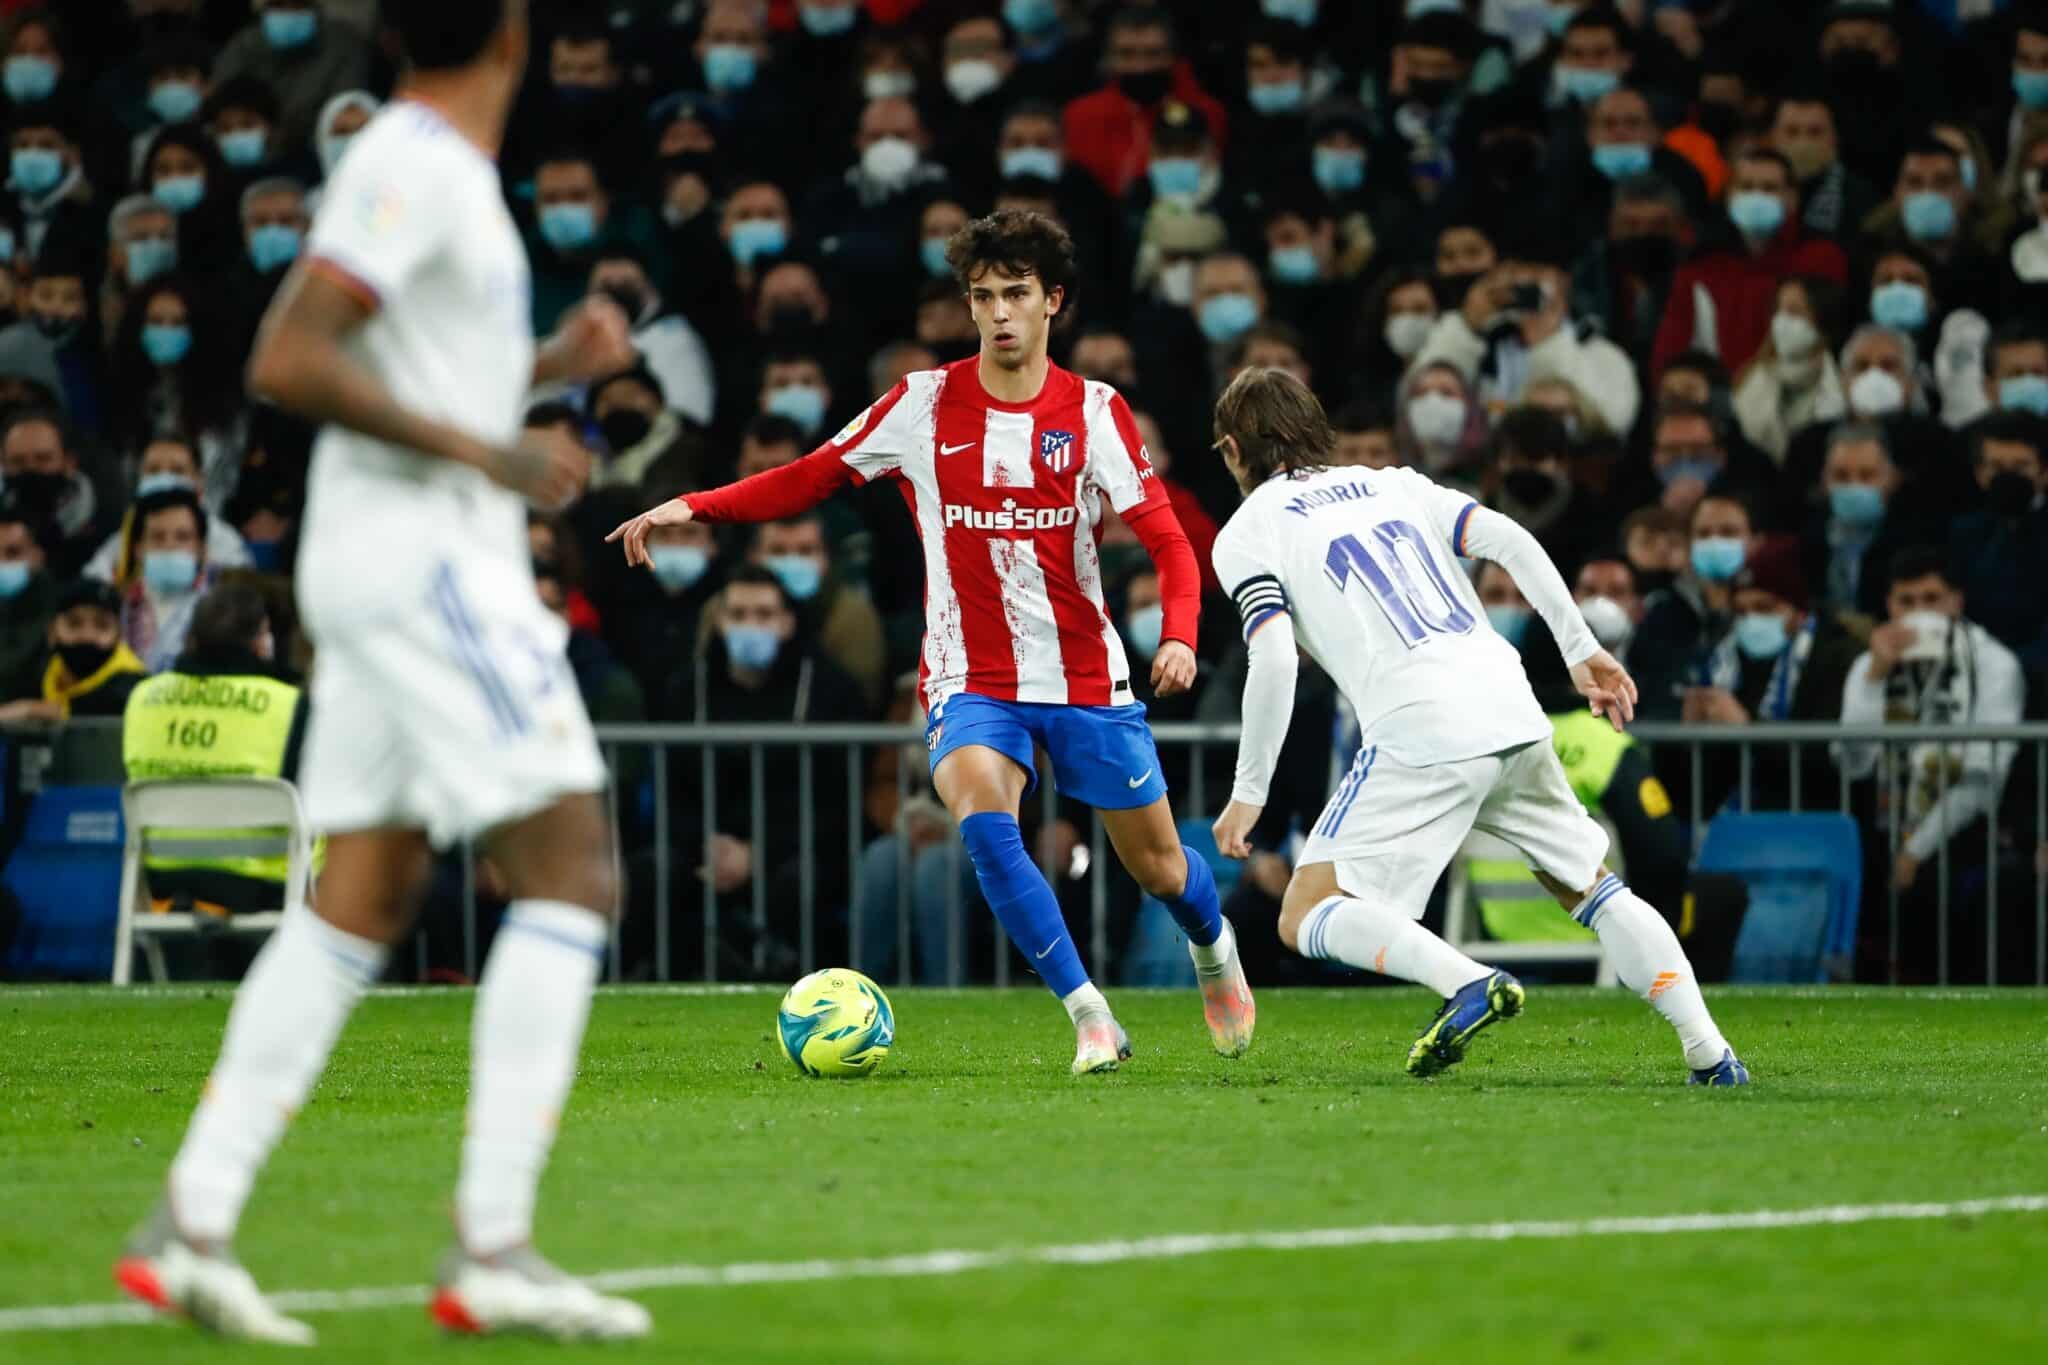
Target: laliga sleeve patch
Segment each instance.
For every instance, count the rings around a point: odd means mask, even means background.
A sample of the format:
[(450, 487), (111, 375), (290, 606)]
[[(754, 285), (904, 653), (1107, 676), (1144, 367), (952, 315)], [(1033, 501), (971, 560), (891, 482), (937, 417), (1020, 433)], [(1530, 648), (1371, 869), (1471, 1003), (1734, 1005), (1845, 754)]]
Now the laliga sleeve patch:
[(846, 443), (858, 434), (868, 421), (873, 411), (873, 404), (864, 409), (833, 437), (831, 444), (837, 445)]

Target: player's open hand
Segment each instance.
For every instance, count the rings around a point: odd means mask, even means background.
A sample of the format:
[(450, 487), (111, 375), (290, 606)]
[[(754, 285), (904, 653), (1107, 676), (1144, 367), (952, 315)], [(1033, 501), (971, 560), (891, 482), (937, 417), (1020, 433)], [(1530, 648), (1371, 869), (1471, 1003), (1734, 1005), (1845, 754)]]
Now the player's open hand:
[(1218, 849), (1224, 856), (1236, 859), (1249, 858), (1253, 851), (1249, 841), (1249, 835), (1263, 812), (1263, 807), (1233, 800), (1213, 824), (1213, 833)]
[(1164, 641), (1154, 655), (1151, 677), (1154, 692), (1159, 697), (1168, 697), (1185, 692), (1193, 686), (1197, 672), (1197, 663), (1192, 648), (1179, 641)]
[(693, 513), (688, 503), (680, 499), (674, 499), (657, 505), (618, 527), (606, 537), (606, 543), (623, 542), (622, 547), (628, 565), (650, 565), (651, 561), (646, 545), (648, 533), (656, 526), (685, 524), (693, 519)]
[(1607, 651), (1601, 650), (1570, 669), (1575, 688), (1587, 700), (1594, 715), (1607, 718), (1617, 732), (1632, 720), (1638, 696), (1636, 685), (1624, 667)]
[(484, 469), (494, 481), (528, 499), (535, 506), (551, 513), (567, 507), (581, 495), (590, 474), (590, 456), (580, 442), (559, 428), (527, 429), (514, 444), (494, 450)]

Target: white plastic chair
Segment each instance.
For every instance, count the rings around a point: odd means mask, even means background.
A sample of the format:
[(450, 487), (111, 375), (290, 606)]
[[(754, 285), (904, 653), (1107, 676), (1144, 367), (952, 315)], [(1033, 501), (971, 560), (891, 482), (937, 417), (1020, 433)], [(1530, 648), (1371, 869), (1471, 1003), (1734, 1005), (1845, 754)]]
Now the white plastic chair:
[[(234, 915), (223, 921), (196, 913), (157, 913), (150, 908), (144, 865), (145, 856), (184, 858), (285, 856), (288, 864), (283, 906), (305, 904), (310, 874), (312, 841), (298, 793), (290, 782), (272, 778), (216, 778), (139, 781), (125, 786), (122, 797), (125, 832), (120, 899), (112, 977), (113, 984), (130, 985), (133, 954), (138, 942), (148, 959), (153, 980), (161, 984), (168, 976), (160, 938), (169, 935), (194, 936), (200, 931), (266, 935), (281, 922), (283, 909)], [(150, 832), (162, 828), (179, 831), (174, 837)], [(248, 831), (274, 829), (283, 833), (250, 835)]]
[(1475, 830), (1470, 833), (1452, 863), (1446, 908), (1444, 938), (1458, 950), (1485, 964), (1505, 966), (1520, 964), (1593, 964), (1596, 983), (1604, 987), (1617, 984), (1616, 972), (1598, 940), (1517, 942), (1491, 939), (1477, 932), (1467, 862), (1471, 859), (1521, 859), (1522, 853), (1493, 836)]

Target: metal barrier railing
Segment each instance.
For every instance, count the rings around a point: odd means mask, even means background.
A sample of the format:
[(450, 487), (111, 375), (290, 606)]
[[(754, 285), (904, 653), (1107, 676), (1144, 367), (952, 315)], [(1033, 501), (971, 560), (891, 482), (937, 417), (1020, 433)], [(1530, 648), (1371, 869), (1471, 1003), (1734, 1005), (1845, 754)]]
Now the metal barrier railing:
[[(772, 883), (779, 877), (795, 901), (795, 966), (807, 971), (821, 964), (824, 918), (845, 913), (846, 960), (899, 982), (916, 975), (958, 985), (973, 976), (1009, 985), (1013, 960), (998, 925), (987, 977), (970, 969), (966, 945), (975, 909), (963, 850), (949, 828), (936, 844), (943, 874), (943, 910), (934, 923), (918, 924), (916, 868), (903, 816), (912, 796), (929, 791), (922, 730), (912, 725), (601, 726), (598, 735), (611, 771), (644, 773), (625, 791), (615, 781), (608, 796), (625, 855), (645, 868), (653, 922), (644, 971), (661, 981), (675, 976), (678, 913), (691, 904), (700, 912), (701, 977), (719, 980), (728, 930), (743, 926), (751, 952), (734, 965), (757, 980), (778, 965), (769, 952)], [(2032, 981), (2048, 985), (2048, 722), (1997, 727), (1908, 724), (1850, 727), (1820, 721), (1726, 726), (1639, 723), (1630, 730), (1668, 772), (1680, 752), (1695, 854), (1713, 811), (1706, 810), (1707, 754), (1736, 749), (1736, 778), (1726, 805), (1749, 810), (1756, 803), (1760, 752), (1787, 758), (1783, 810), (1859, 813), (1856, 799), (1865, 782), (1834, 761), (1829, 792), (1810, 791), (1800, 762), (1814, 746), (1873, 745), (1879, 750), (1867, 802), (1882, 818), (1862, 831), (1897, 854), (1907, 773), (1900, 754), (1928, 744), (1945, 758), (1933, 765), (1936, 806), (1947, 802), (1952, 781), (1946, 753), (1981, 746), (1973, 765), (1958, 762), (1954, 785), (1981, 785), (1983, 869), (1970, 898), (1984, 903), (1984, 980), (1998, 982), (2003, 834), (2017, 848), (2018, 875), (2031, 886)], [(756, 855), (742, 895), (723, 895), (695, 866), (679, 870), (672, 818), (678, 763), (696, 759), (697, 834), (708, 847), (717, 829), (721, 754), (744, 755), (747, 838), (760, 851), (774, 821), (796, 821), (794, 852), (782, 867)], [(1163, 757), (1185, 753), (1188, 782), (1171, 796), (1178, 816), (1212, 817), (1228, 797), (1226, 773), (1237, 742), (1237, 726), (1161, 722), (1152, 727)], [(1053, 840), (1040, 840), (1041, 868), (1057, 887), (1085, 865), (1088, 958), (1099, 973), (1112, 959), (1109, 872), (1105, 828), (1091, 813), (1073, 834), (1086, 856), (1055, 867)], [(1956, 864), (1975, 858), (1951, 836), (1934, 853), (1935, 979), (1951, 979)], [(65, 748), (118, 747), (118, 722), (74, 725), (54, 767), (38, 767), (42, 782), (106, 781), (106, 754), (67, 766)], [(897, 828), (869, 836), (865, 810), (870, 758), (890, 746), (900, 746), (893, 782)], [(473, 849), (463, 849), (460, 891), (462, 966), (472, 979), (480, 966), (479, 879)], [(1888, 875), (1884, 894), (1891, 979), (1900, 974), (1901, 919), (1899, 891)], [(866, 853), (877, 840), (894, 834), (887, 863), (871, 871), (894, 874), (893, 905), (879, 905)], [(1029, 800), (1041, 829), (1059, 819), (1059, 799), (1048, 781)], [(933, 928), (944, 936), (939, 971), (916, 972), (912, 962)], [(787, 790), (770, 789), (770, 755), (793, 758)], [(618, 980), (627, 970), (622, 941), (615, 936), (608, 974)], [(843, 782), (843, 812), (823, 801), (821, 786)], [(2014, 765), (2027, 774), (2032, 792), (2005, 790)], [(826, 765), (844, 765), (836, 780), (820, 776)], [(841, 827), (821, 828), (821, 808)], [(423, 970), (428, 949), (423, 938), (416, 949)]]

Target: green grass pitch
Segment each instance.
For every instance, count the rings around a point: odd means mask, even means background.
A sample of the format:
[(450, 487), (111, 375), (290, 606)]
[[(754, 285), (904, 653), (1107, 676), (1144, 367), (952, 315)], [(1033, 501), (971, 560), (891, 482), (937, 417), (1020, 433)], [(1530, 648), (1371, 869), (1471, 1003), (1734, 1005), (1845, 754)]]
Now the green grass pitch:
[[(608, 990), (596, 1002), (581, 1076), (542, 1196), (539, 1244), (576, 1272), (1029, 1248), (1168, 1235), (1713, 1213), (2048, 1194), (2048, 992), (1721, 991), (1712, 1003), (1758, 1080), (1747, 1092), (1688, 1090), (1667, 1028), (1626, 993), (1536, 988), (1526, 1015), (1482, 1037), (1466, 1064), (1434, 1083), (1402, 1075), (1404, 1049), (1432, 1005), (1420, 990), (1266, 992), (1253, 1054), (1234, 1062), (1210, 1054), (1193, 992), (1112, 994), (1139, 1053), (1118, 1075), (1074, 1081), (1067, 1022), (1042, 992), (894, 992), (899, 1043), (879, 1075), (854, 1083), (797, 1076), (773, 1041), (774, 995)], [(1166, 1362), (1537, 1361), (2040, 1361), (2048, 1358), (2048, 1211), (1820, 1226), (1240, 1251), (1095, 1264), (1023, 1263), (953, 1275), (672, 1287), (639, 1292), (658, 1320), (653, 1343), (596, 1353), (612, 1361)], [(0, 1361), (231, 1361), (276, 1355), (199, 1340), (181, 1325), (25, 1331), (6, 1326), (10, 1310), (114, 1301), (108, 1266), (126, 1230), (150, 1205), (217, 1046), (227, 991), (0, 990)], [(268, 1290), (331, 1290), (423, 1284), (446, 1238), (466, 1079), (467, 993), (386, 993), (367, 1002), (258, 1189), (238, 1249)], [(332, 1360), (563, 1360), (562, 1348), (521, 1341), (442, 1344), (417, 1306), (309, 1314)]]

